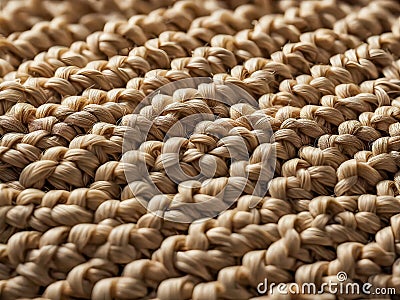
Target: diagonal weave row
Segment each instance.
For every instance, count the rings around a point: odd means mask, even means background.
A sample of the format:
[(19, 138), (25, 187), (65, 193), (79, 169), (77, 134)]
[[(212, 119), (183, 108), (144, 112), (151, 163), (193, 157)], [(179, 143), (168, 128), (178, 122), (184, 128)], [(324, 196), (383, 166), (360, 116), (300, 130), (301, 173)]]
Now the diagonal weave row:
[[(400, 3), (396, 0), (323, 0), (319, 1), (273, 0), (128, 0), (3, 0), (0, 24), (0, 299), (119, 299), (196, 300), (231, 299), (314, 299), (309, 295), (280, 295), (271, 291), (263, 296), (257, 288), (265, 279), (273, 283), (322, 283), (337, 279), (338, 272), (346, 272), (348, 282), (369, 283), (378, 288), (400, 288)], [(184, 216), (179, 203), (204, 203), (215, 198), (221, 207), (240, 186), (239, 197), (233, 205), (213, 218), (201, 222), (179, 223), (163, 218), (164, 213)], [(164, 141), (171, 128), (185, 117), (208, 113), (219, 117), (218, 121), (198, 124), (193, 133), (182, 139), (182, 148)], [(202, 165), (216, 167), (209, 180), (178, 183), (168, 175), (169, 151), (179, 151), (179, 167), (190, 176), (198, 176)], [(147, 101), (149, 95), (168, 84), (195, 77), (209, 77), (216, 83), (212, 88), (182, 88), (169, 95), (159, 94), (155, 101)], [(256, 183), (263, 176), (262, 167), (268, 149), (277, 156), (267, 195), (255, 195)], [(220, 82), (229, 83), (241, 88), (258, 101), (258, 108), (246, 103), (236, 103)], [(125, 170), (138, 170), (138, 161), (145, 165), (151, 181), (164, 196), (156, 195), (148, 181), (139, 179), (130, 182)], [(239, 149), (240, 142), (245, 144), (249, 159), (234, 163), (229, 149)], [(138, 142), (138, 150), (125, 155), (123, 148), (127, 136)], [(137, 131), (147, 127), (146, 141), (135, 140)], [(233, 101), (229, 104), (212, 100), (221, 93)], [(335, 299), (339, 296), (327, 292), (323, 295), (314, 295), (315, 299)], [(340, 299), (368, 298), (364, 295), (347, 295)], [(272, 136), (262, 133), (266, 123), (272, 129)], [(226, 134), (229, 139), (218, 139), (219, 134)], [(268, 139), (268, 148), (260, 140)]]

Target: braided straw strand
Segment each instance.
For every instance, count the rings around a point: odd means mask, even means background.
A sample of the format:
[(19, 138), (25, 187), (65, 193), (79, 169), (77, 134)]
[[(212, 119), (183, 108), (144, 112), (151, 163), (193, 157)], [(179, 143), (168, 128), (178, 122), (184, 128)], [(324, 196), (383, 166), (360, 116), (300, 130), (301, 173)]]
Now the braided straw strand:
[(397, 299), (400, 289), (400, 5), (398, 0), (284, 0), (278, 1), (266, 0), (3, 0), (0, 6), (0, 300), (50, 300), (101, 299), (128, 300), (368, 299)]

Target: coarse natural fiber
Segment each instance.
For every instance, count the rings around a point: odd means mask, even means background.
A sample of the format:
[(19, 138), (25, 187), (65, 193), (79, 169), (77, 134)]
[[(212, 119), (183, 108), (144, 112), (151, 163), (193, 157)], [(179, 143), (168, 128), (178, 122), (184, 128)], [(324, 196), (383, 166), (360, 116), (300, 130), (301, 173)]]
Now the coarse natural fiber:
[[(161, 300), (266, 299), (366, 299), (374, 295), (327, 291), (318, 295), (277, 293), (277, 283), (314, 284), (318, 287), (327, 282), (369, 284), (375, 288), (400, 288), (400, 2), (396, 0), (332, 0), (310, 1), (284, 0), (11, 0), (1, 2), (0, 29), (0, 299), (157, 299)], [(192, 119), (190, 131), (184, 130), (181, 120), (202, 115), (216, 116), (215, 120)], [(188, 87), (180, 83), (195, 78), (209, 78), (211, 83)], [(255, 105), (243, 100), (229, 85), (236, 87), (255, 100)], [(276, 285), (264, 293), (260, 289), (266, 281)], [(265, 161), (273, 156), (268, 168), (265, 172)]]

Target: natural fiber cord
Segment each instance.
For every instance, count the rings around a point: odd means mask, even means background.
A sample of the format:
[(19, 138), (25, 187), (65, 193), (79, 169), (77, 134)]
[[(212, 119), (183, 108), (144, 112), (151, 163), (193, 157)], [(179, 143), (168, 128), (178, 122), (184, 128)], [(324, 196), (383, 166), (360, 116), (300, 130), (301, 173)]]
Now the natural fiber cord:
[(400, 2), (396, 0), (11, 0), (1, 1), (0, 22), (0, 299), (109, 300), (151, 299), (155, 300), (334, 299), (400, 299)]

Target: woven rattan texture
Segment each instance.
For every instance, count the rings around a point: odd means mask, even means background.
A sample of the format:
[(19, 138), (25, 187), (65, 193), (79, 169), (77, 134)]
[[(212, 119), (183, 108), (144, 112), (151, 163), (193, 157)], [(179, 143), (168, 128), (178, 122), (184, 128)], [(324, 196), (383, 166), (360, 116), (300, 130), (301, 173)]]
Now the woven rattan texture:
[[(344, 271), (353, 282), (369, 282), (377, 287), (400, 287), (400, 3), (395, 0), (250, 1), (242, 0), (149, 0), (11, 0), (2, 2), (0, 17), (0, 240), (0, 299), (157, 299), (161, 300), (266, 299), (291, 299), (288, 295), (262, 295), (256, 290), (259, 282), (323, 283)], [(234, 178), (249, 174), (243, 194), (231, 208), (204, 222), (180, 223), (166, 220), (150, 212), (137, 198), (149, 192), (145, 183), (128, 186), (124, 169), (129, 162), (121, 162), (123, 139), (132, 129), (130, 121), (141, 116), (144, 122), (162, 107), (167, 113), (155, 119), (147, 142), (140, 146), (153, 181), (168, 196), (166, 201), (200, 202), (235, 184)], [(179, 163), (186, 172), (196, 174), (200, 159), (214, 161), (218, 167), (214, 178), (208, 184), (182, 188), (168, 178), (162, 163), (163, 136), (179, 116), (209, 111), (224, 118), (246, 142), (251, 156), (247, 163), (231, 165), (226, 153), (227, 145), (208, 135), (205, 129), (188, 138)], [(271, 142), (276, 152), (275, 173), (265, 197), (251, 196), (253, 180), (259, 173), (262, 149), (255, 138), (258, 132), (246, 122), (246, 117), (255, 113), (255, 109), (243, 103), (232, 109), (220, 103), (195, 99), (203, 91), (190, 89), (147, 105), (139, 114), (135, 109), (150, 93), (169, 83), (193, 77), (209, 77), (231, 83), (247, 91), (259, 104), (258, 115), (262, 114), (273, 130)], [(156, 197), (148, 203), (154, 208), (166, 204)], [(335, 299), (338, 295), (326, 294), (314, 298)]]

